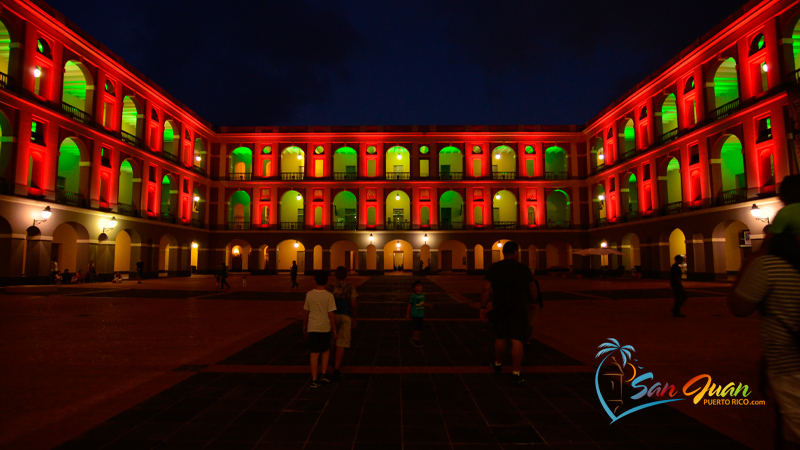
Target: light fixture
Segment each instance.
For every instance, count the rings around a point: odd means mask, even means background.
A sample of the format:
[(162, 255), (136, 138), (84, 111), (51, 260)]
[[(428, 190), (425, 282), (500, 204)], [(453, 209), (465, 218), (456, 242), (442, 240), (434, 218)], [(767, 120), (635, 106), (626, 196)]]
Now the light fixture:
[(369, 238), (370, 244), (372, 244), (374, 237), (372, 233), (370, 233)]
[(299, 192), (296, 198), (298, 201), (302, 200), (302, 196)]
[(601, 195), (598, 195), (599, 205), (600, 203), (600, 208), (605, 208), (605, 195), (603, 194), (599, 194)]
[(197, 249), (199, 247), (198, 243), (194, 242), (192, 242), (191, 246), (193, 249)]
[(764, 72), (768, 72), (769, 68), (767, 64), (768, 63), (763, 63), (761, 67)]
[(294, 246), (294, 248), (299, 248), (299, 242), (297, 241), (293, 244)]
[(769, 224), (769, 217), (762, 217), (762, 210), (755, 204), (754, 203), (750, 211), (751, 214), (755, 219)]
[(428, 238), (427, 234), (424, 234), (423, 239), (424, 244), (427, 245), (427, 242)]
[(200, 157), (199, 155), (195, 157), (195, 160), (198, 162), (200, 162), (202, 158), (201, 159), (201, 155)]
[(47, 206), (41, 213), (42, 220), (34, 219), (33, 221), (33, 225), (35, 226), (42, 223), (46, 222), (51, 216), (52, 214), (51, 210), (49, 206)]
[(497, 246), (499, 247), (497, 248), (502, 248), (502, 245), (504, 245), (500, 242), (498, 242)]
[(298, 160), (302, 160), (303, 158), (302, 154), (298, 154), (297, 157)]
[(103, 227), (103, 233), (105, 233), (113, 229), (117, 224), (116, 218), (112, 216), (112, 218), (107, 222), (107, 226)]
[(399, 248), (401, 247), (401, 244), (399, 240), (396, 243), (396, 247)]
[(200, 197), (196, 195), (193, 197), (193, 201), (195, 202), (199, 202), (200, 198)]
[(495, 155), (495, 159), (498, 159), (498, 161), (501, 157), (500, 153), (498, 153)]
[(398, 192), (395, 197), (395, 199), (399, 201), (401, 197), (399, 192)]
[(602, 153), (598, 155), (598, 159), (600, 160), (604, 160), (604, 153), (603, 155)]
[(33, 73), (35, 78), (39, 78), (41, 75), (41, 71), (37, 66), (35, 69), (34, 67)]
[(495, 200), (500, 200), (501, 198), (501, 197), (500, 193), (497, 193), (495, 197), (497, 199)]
[(402, 159), (402, 154), (400, 153), (397, 154), (397, 159), (400, 160)]
[(232, 252), (234, 256), (239, 256), (240, 252), (238, 247), (234, 247)]
[(600, 248), (607, 248), (608, 245), (606, 241), (602, 241), (604, 242), (601, 242), (600, 246), (602, 247)]

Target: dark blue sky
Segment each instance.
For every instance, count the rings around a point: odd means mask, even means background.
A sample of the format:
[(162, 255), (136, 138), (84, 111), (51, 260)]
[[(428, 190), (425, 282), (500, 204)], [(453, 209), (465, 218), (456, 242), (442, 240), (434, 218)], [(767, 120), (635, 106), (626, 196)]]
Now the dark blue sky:
[(744, 4), (743, 0), (675, 0), (668, 2), (622, 1), (612, 2), (459, 0), (294, 0), (272, 1), (141, 0), (137, 2), (98, 0), (49, 0), (50, 4), (214, 125), (373, 125), (448, 124), (582, 124)]

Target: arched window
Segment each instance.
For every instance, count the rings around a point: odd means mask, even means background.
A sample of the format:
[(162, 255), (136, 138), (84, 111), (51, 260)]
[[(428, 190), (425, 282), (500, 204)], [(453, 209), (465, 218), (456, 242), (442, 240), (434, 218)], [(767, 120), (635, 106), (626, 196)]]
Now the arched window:
[(37, 52), (42, 55), (48, 58), (48, 59), (52, 59), (51, 47), (47, 41), (40, 37), (37, 41)]
[(678, 120), (676, 98), (674, 94), (669, 94), (664, 100), (661, 107), (661, 130), (662, 140), (664, 139), (678, 128)]
[(554, 146), (545, 150), (545, 173), (546, 179), (567, 179), (568, 177), (567, 153), (561, 147)]
[[(713, 109), (716, 109), (738, 100), (739, 96), (737, 65), (736, 61), (731, 57), (722, 62), (716, 71), (713, 77), (714, 88), (714, 101), (712, 105), (708, 105)], [(730, 111), (721, 111), (713, 117), (713, 119), (718, 119), (730, 113)]]
[(765, 39), (763, 34), (759, 34), (751, 41), (749, 55), (752, 55), (765, 48), (766, 44)]
[(62, 100), (65, 112), (74, 119), (83, 122), (88, 122), (91, 116), (93, 80), (89, 71), (82, 63), (70, 60), (65, 63), (64, 70), (62, 96)]
[(695, 82), (693, 77), (691, 77), (686, 81), (684, 89), (684, 93), (687, 93), (695, 89)]

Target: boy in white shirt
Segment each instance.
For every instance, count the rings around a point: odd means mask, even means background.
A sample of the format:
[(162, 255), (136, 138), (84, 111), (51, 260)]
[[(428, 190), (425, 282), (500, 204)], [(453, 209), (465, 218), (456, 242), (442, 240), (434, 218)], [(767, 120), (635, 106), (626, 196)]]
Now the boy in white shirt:
[[(334, 295), (325, 289), (329, 278), (329, 273), (325, 271), (316, 271), (315, 276), (316, 288), (307, 293), (304, 305), (306, 312), (303, 325), (303, 332), (309, 338), (310, 352), (310, 362), (312, 381), (309, 387), (315, 389), (329, 382), (325, 375), (328, 364), (331, 341), (331, 332), (336, 339), (337, 332), (334, 314), (336, 307)], [(317, 367), (320, 352), (322, 356), (319, 381), (317, 377)]]

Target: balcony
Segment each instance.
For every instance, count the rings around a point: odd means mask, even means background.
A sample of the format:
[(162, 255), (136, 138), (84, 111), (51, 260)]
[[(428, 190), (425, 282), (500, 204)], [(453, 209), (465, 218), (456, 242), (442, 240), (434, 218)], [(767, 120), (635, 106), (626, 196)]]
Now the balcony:
[(194, 172), (200, 175), (205, 177), (207, 175), (205, 169), (201, 168), (203, 167), (193, 166), (192, 169)]
[(63, 191), (56, 191), (56, 202), (62, 204), (72, 206), (85, 208), (87, 205), (85, 200), (81, 194)]
[(229, 174), (228, 173), (227, 180), (230, 181), (249, 181), (253, 178), (251, 173), (241, 172), (234, 172)]
[(462, 222), (442, 222), (439, 226), (440, 231), (441, 230), (463, 230), (464, 228), (464, 223)]
[(175, 224), (176, 222), (176, 218), (173, 214), (169, 213), (161, 213), (161, 222)]
[(604, 163), (599, 163), (596, 167), (594, 172), (597, 173), (605, 169), (605, 163), (603, 162)]
[(517, 222), (515, 221), (500, 221), (498, 222), (494, 222), (492, 225), (492, 229), (497, 230), (516, 230), (517, 228)]
[(567, 180), (569, 175), (568, 176), (568, 172), (545, 172), (545, 179), (548, 180)]
[(669, 131), (659, 136), (656, 140), (658, 146), (665, 144), (674, 140), (678, 137), (678, 129), (676, 128)]
[(128, 144), (139, 148), (143, 147), (142, 139), (139, 137), (131, 134), (121, 130), (121, 140)]
[(92, 120), (92, 116), (89, 114), (71, 105), (62, 102), (62, 111), (68, 116), (74, 120), (86, 124), (90, 124)]
[(203, 229), (206, 227), (205, 226), (204, 222), (197, 219), (192, 219), (191, 222), (191, 226), (197, 228)]
[(639, 215), (638, 211), (630, 211), (623, 216), (625, 222), (630, 222), (638, 220), (640, 218)]
[(358, 176), (356, 172), (335, 172), (334, 175), (334, 180), (338, 181), (353, 180), (357, 180)]
[(570, 229), (571, 225), (570, 221), (561, 221), (547, 220), (547, 228), (550, 229)]
[(603, 227), (609, 224), (607, 218), (601, 218), (596, 220), (595, 225), (597, 227)]
[(411, 179), (410, 172), (387, 172), (385, 175), (385, 179), (388, 180), (409, 180)]
[(281, 222), (280, 225), (280, 229), (283, 230), (304, 230), (305, 228), (305, 223), (303, 222)]
[(132, 205), (122, 204), (118, 204), (117, 209), (117, 213), (123, 215), (131, 217), (140, 217), (139, 211)]
[(631, 149), (633, 150), (629, 150), (621, 154), (621, 160), (626, 160), (634, 156), (636, 151), (635, 149)]
[(663, 214), (665, 215), (669, 215), (676, 214), (682, 212), (683, 208), (683, 203), (682, 201), (680, 202), (675, 202), (667, 204), (663, 207)]
[(172, 162), (176, 164), (180, 164), (180, 160), (179, 160), (178, 156), (172, 154), (164, 151), (162, 151), (161, 154), (162, 158), (163, 158), (168, 161)]
[(516, 172), (493, 172), (492, 175), (492, 179), (495, 180), (514, 180), (518, 177), (517, 176)]
[(442, 180), (463, 180), (463, 172), (439, 172), (439, 179)]
[(294, 181), (303, 180), (304, 178), (304, 172), (287, 172), (281, 174), (281, 179), (283, 180)]
[(408, 221), (396, 222), (392, 222), (390, 221), (386, 223), (384, 228), (387, 230), (410, 230), (411, 228), (411, 223)]
[(730, 190), (723, 192), (720, 201), (720, 205), (727, 205), (747, 201), (747, 188), (738, 188), (736, 189)]
[(226, 224), (226, 230), (250, 230), (251, 228), (251, 223), (249, 222), (242, 222), (236, 221), (234, 222), (230, 222)]
[(357, 230), (357, 225), (358, 225), (356, 221), (344, 221), (342, 222), (337, 222), (333, 224), (333, 229), (336, 230)]
[(739, 109), (741, 105), (740, 99), (736, 99), (713, 110), (709, 112), (708, 116), (709, 120), (713, 121), (721, 119), (733, 113)]
[(3, 88), (8, 89), (13, 83), (13, 78), (9, 77), (7, 74), (0, 72), (0, 88)]

